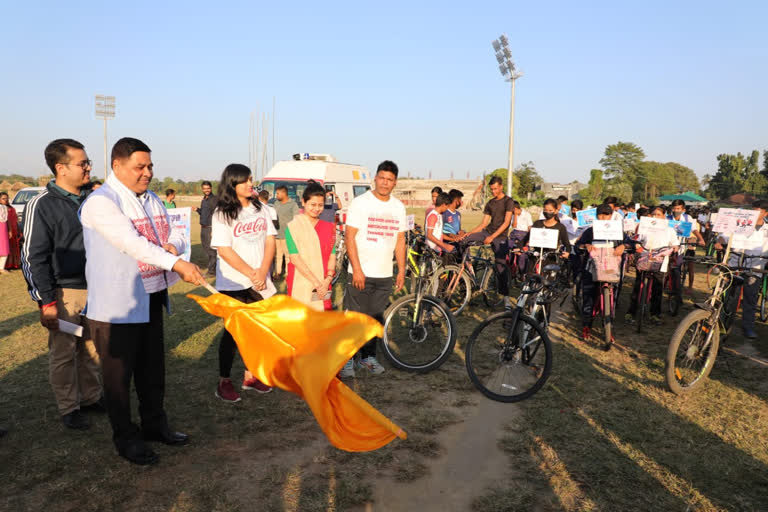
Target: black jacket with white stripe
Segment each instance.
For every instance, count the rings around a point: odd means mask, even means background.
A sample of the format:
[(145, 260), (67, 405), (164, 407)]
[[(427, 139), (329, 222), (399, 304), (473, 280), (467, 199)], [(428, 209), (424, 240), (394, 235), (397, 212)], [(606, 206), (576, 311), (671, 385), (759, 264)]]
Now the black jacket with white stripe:
[(44, 191), (26, 204), (23, 214), (23, 226), (24, 240), (21, 250), (21, 260), (23, 273), (27, 282), (30, 295), (40, 306), (56, 301), (56, 288), (86, 289), (85, 268), (86, 257), (84, 248), (82, 227), (78, 214), (79, 207), (72, 199), (68, 198), (50, 182)]

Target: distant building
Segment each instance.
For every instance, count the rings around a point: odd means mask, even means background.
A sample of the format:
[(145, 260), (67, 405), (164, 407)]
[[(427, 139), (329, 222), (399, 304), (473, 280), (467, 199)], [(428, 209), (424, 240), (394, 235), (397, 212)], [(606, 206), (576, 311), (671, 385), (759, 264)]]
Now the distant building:
[(561, 195), (565, 195), (570, 200), (579, 198), (578, 193), (581, 190), (587, 187), (587, 185), (574, 180), (573, 182), (567, 184), (563, 184), (551, 182), (545, 182), (538, 186), (537, 190), (539, 190), (547, 197), (555, 198)]

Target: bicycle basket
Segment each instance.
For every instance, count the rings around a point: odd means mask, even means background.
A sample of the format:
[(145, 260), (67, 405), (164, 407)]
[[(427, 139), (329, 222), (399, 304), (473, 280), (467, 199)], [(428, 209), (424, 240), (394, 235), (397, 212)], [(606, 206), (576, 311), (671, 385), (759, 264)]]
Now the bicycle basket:
[(641, 252), (637, 257), (636, 262), (636, 268), (641, 271), (657, 272), (661, 270), (665, 257), (672, 253), (672, 248), (662, 248), (654, 250)]
[(592, 273), (593, 280), (603, 282), (609, 282), (614, 283), (620, 281), (621, 256), (615, 256), (613, 247), (593, 247), (590, 252), (591, 262), (590, 269)]

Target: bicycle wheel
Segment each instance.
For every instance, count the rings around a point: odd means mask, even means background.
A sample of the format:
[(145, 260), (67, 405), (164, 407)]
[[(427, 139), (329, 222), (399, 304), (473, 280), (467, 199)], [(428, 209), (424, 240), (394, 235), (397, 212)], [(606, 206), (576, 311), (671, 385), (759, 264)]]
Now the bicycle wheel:
[(485, 273), (481, 285), (481, 289), (486, 306), (493, 308), (499, 306), (503, 301), (504, 297), (498, 290), (499, 280), (501, 277), (491, 263), (488, 268), (483, 270)]
[(392, 303), (384, 313), (384, 335), (380, 342), (381, 348), (388, 361), (397, 368), (411, 372), (427, 372), (437, 368), (444, 363), (451, 354), (456, 342), (457, 328), (455, 319), (446, 305), (436, 297), (424, 296), (418, 304), (415, 295), (406, 295)]
[(638, 295), (638, 304), (636, 312), (636, 330), (638, 333), (642, 332), (643, 325), (646, 319), (646, 313), (648, 308), (648, 304), (650, 300), (650, 294), (647, 286), (650, 284), (650, 278), (644, 277), (641, 283)]
[(468, 374), (475, 387), (487, 397), (500, 402), (515, 402), (528, 398), (537, 392), (545, 383), (551, 371), (552, 363), (552, 350), (551, 343), (546, 333), (536, 321), (525, 315), (519, 315), (515, 326), (509, 326), (515, 313), (505, 312), (493, 315), (478, 326), (468, 339), (465, 351)]
[(679, 324), (670, 341), (665, 362), (665, 377), (667, 385), (673, 393), (680, 395), (690, 392), (699, 387), (710, 373), (714, 364), (717, 354), (719, 345), (719, 328), (716, 324), (710, 328), (709, 320), (711, 313), (707, 311), (698, 309), (689, 313)]
[(438, 298), (444, 302), (456, 317), (465, 309), (470, 300), (472, 290), (470, 277), (457, 265), (447, 265), (439, 268), (431, 278), (428, 289), (430, 294)]
[(671, 316), (675, 316), (678, 314), (682, 297), (680, 291), (676, 292), (673, 290), (672, 283), (672, 274), (670, 273), (665, 281), (665, 289), (667, 297), (668, 309)]
[(612, 292), (610, 287), (603, 287), (602, 293), (603, 307), (603, 325), (605, 344), (605, 349), (610, 349), (613, 342), (612, 327), (613, 310), (612, 297)]

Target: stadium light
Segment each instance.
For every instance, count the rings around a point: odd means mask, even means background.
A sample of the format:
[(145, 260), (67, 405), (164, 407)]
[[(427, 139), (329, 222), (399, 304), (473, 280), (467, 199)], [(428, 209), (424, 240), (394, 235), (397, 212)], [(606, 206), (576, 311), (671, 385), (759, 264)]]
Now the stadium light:
[(523, 75), (522, 73), (517, 71), (509, 47), (509, 41), (506, 35), (502, 34), (497, 40), (492, 41), (492, 46), (495, 52), (496, 58), (499, 64), (499, 71), (505, 80), (511, 82), (510, 124), (509, 133), (508, 158), (507, 195), (512, 197), (513, 191), (512, 185), (513, 181), (513, 148), (515, 93), (515, 81)]
[(106, 181), (108, 170), (107, 137), (107, 121), (115, 118), (115, 97), (113, 96), (95, 95), (95, 107), (96, 117), (103, 119), (104, 133), (104, 159), (105, 173), (104, 178)]

